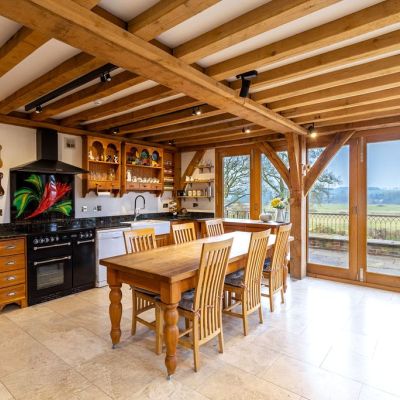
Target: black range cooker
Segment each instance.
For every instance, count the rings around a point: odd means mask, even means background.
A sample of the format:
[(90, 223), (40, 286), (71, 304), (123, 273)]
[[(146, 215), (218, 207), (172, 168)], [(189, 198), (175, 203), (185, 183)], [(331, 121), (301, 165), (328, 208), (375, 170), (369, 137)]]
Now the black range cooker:
[(72, 229), (57, 227), (56, 229), (30, 233), (27, 240), (28, 250), (28, 304), (32, 305), (95, 287), (96, 269), (95, 229)]

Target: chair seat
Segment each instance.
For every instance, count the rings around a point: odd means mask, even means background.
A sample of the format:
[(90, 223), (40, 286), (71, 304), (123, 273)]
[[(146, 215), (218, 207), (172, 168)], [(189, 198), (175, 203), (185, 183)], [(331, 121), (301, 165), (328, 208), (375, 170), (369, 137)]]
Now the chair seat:
[(270, 272), (271, 270), (271, 258), (269, 257), (265, 260), (263, 268), (263, 272)]
[(237, 271), (226, 276), (225, 279), (225, 284), (227, 284), (233, 286), (240, 287), (243, 285), (244, 273), (244, 269)]
[(181, 299), (179, 303), (179, 307), (188, 311), (193, 311), (194, 309), (194, 303), (195, 293), (195, 289), (193, 289), (182, 293)]

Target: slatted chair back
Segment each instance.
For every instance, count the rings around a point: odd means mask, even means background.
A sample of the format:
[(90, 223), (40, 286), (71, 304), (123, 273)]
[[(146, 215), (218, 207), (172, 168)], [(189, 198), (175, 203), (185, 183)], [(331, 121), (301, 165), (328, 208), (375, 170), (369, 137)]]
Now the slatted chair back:
[(218, 236), (224, 234), (224, 229), (222, 219), (213, 219), (205, 222), (206, 230), (207, 237), (211, 237)]
[(244, 276), (243, 283), (245, 289), (243, 302), (248, 312), (250, 312), (259, 306), (261, 302), (261, 283), (264, 264), (267, 253), (269, 236), (270, 236), (271, 230), (269, 230), (252, 233)]
[(288, 246), (289, 240), (292, 224), (288, 224), (279, 227), (276, 234), (276, 239), (272, 259), (271, 264), (271, 268), (270, 275), (271, 273), (269, 293), (273, 293), (283, 287), (283, 270), (286, 263), (286, 259), (288, 250)]
[(157, 248), (156, 240), (155, 236), (155, 232), (153, 228), (145, 228), (141, 229), (137, 229), (124, 232), (124, 236), (126, 253), (134, 253), (141, 252)]
[(222, 324), (222, 299), (224, 283), (231, 248), (233, 240), (232, 238), (226, 240), (203, 244), (197, 284), (195, 291), (194, 306), (195, 317), (194, 324), (194, 329), (198, 329), (198, 337), (200, 341), (205, 341), (210, 338), (217, 335), (221, 330)]
[(181, 244), (196, 240), (196, 236), (194, 223), (192, 221), (191, 223), (187, 223), (179, 224), (172, 225), (173, 236), (175, 245), (176, 244)]

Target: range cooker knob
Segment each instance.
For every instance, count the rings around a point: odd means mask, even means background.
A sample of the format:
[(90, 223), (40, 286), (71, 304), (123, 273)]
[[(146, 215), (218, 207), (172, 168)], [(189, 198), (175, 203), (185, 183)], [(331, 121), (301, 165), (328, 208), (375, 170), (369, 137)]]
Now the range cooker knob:
[(42, 238), (40, 238), (39, 241), (40, 244), (44, 244), (45, 242), (46, 241)]
[(56, 236), (55, 239), (56, 242), (60, 241), (59, 240), (59, 236)]
[(39, 241), (36, 237), (33, 241), (34, 246), (35, 245), (39, 243)]
[(50, 241), (49, 237), (46, 237), (45, 239), (45, 243), (49, 243)]
[(55, 238), (53, 237), (50, 238), (51, 243), (53, 243), (55, 240)]

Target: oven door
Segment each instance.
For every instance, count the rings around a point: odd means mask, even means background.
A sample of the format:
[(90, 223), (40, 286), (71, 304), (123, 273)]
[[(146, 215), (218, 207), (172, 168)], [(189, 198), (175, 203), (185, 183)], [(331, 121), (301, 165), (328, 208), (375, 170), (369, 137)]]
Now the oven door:
[(72, 255), (64, 255), (62, 256), (52, 257), (45, 259), (37, 260), (29, 262), (28, 277), (28, 295), (29, 305), (35, 304), (69, 294), (72, 288)]

